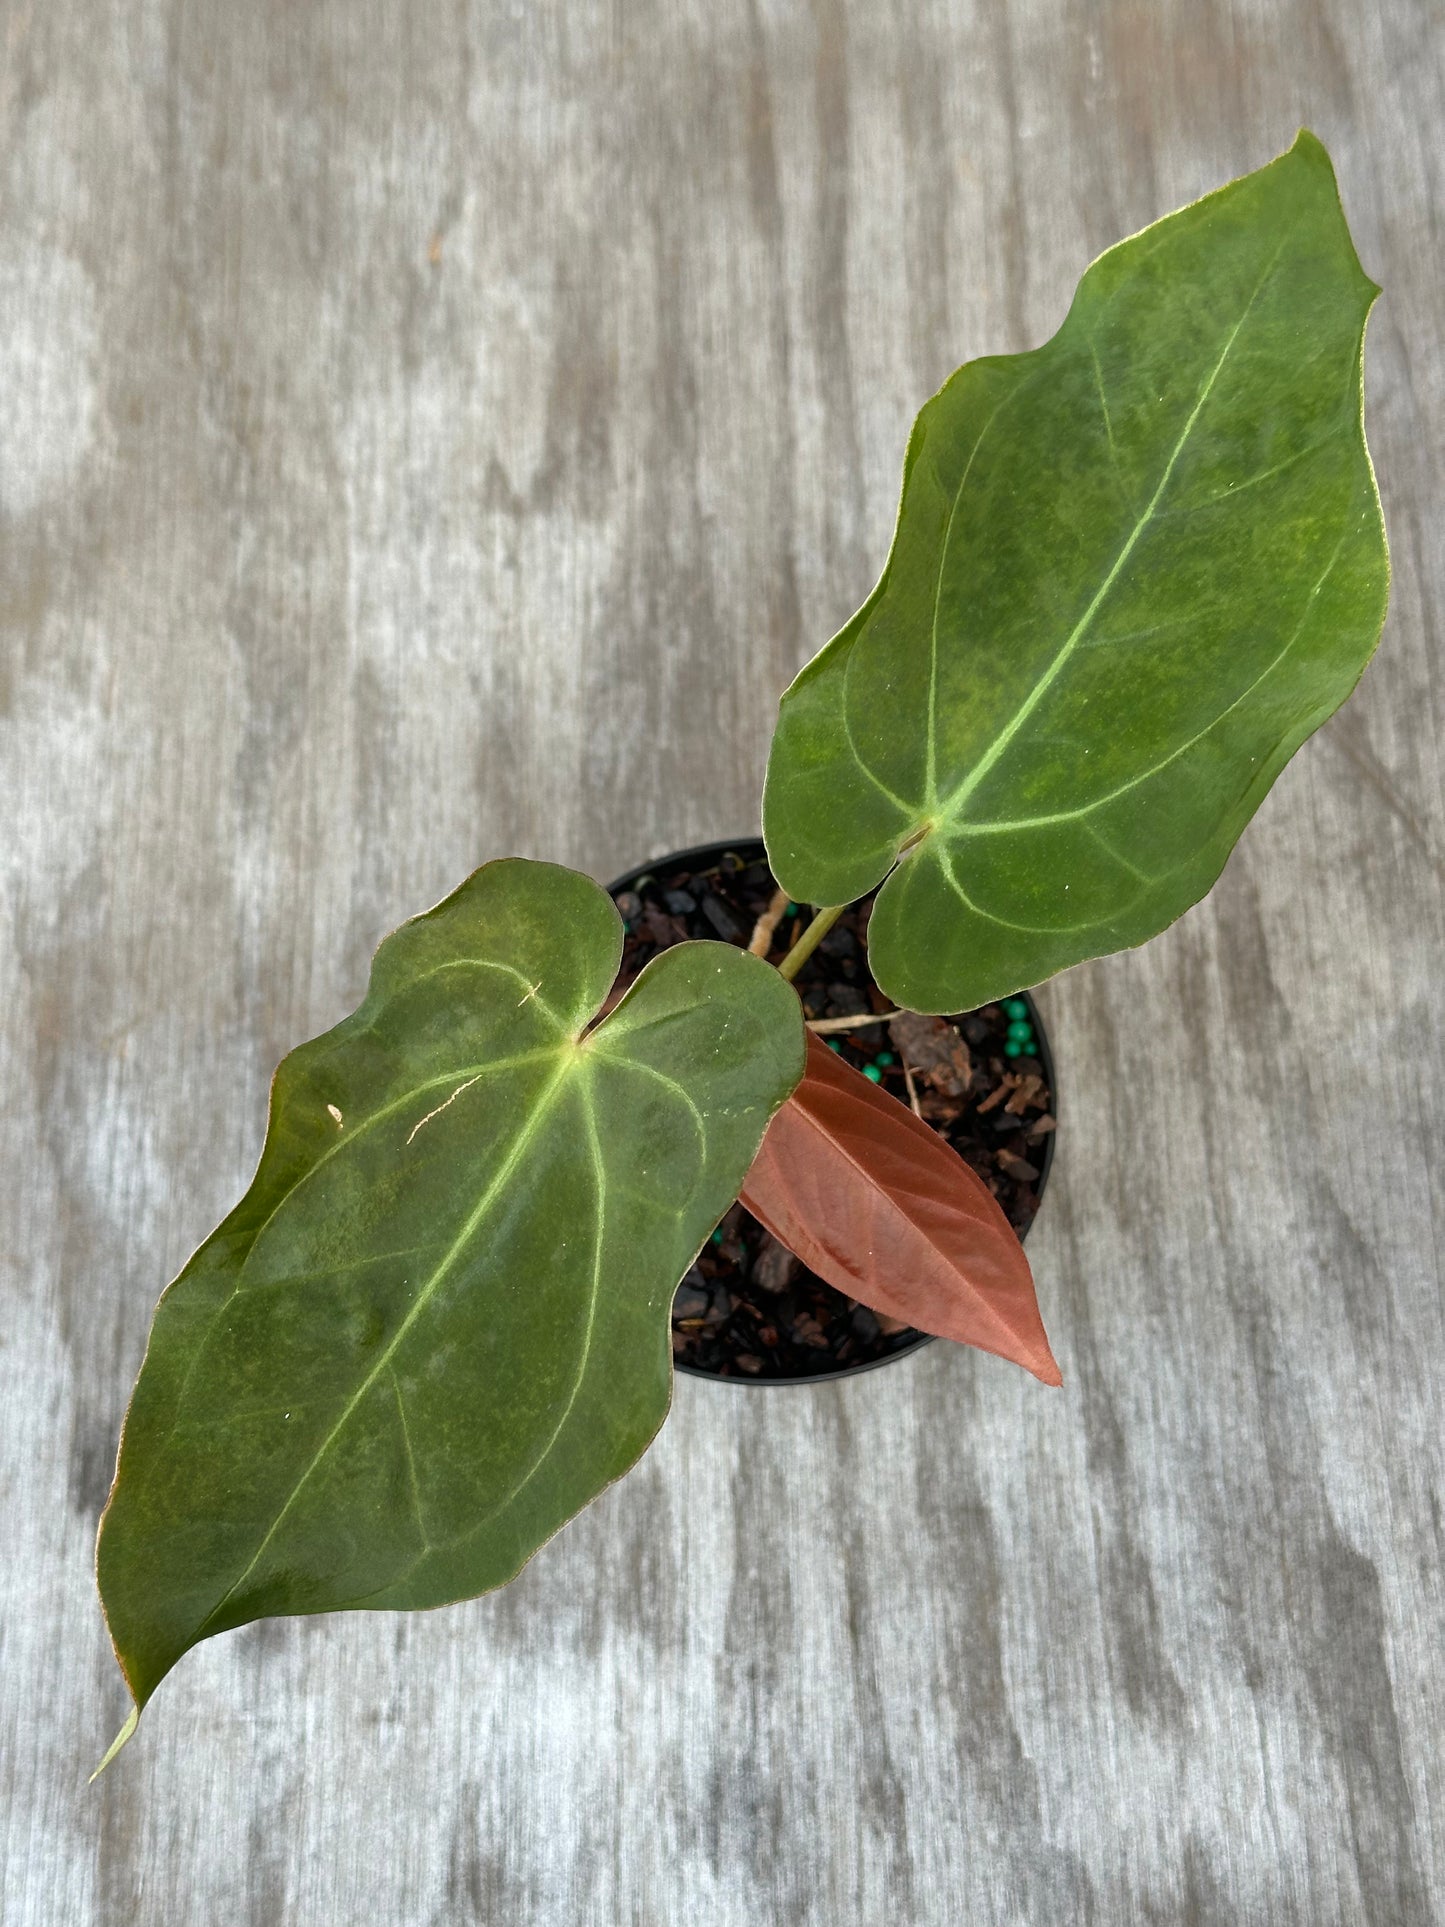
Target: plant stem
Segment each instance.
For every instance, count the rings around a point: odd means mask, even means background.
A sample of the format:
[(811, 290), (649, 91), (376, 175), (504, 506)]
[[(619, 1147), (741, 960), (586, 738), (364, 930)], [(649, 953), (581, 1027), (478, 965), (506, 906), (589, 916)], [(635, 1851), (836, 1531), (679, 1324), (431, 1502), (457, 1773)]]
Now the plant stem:
[(891, 1018), (900, 1014), (897, 1009), (892, 1008), (881, 1011), (871, 1011), (832, 1018), (808, 1020), (807, 1028), (819, 1034), (828, 1034), (877, 1025), (886, 1024)]
[(766, 958), (778, 925), (789, 902), (788, 894), (780, 888), (775, 890), (768, 906), (758, 918), (748, 946), (750, 953)]
[(805, 930), (778, 966), (781, 976), (791, 981), (845, 909), (846, 903), (819, 909)]

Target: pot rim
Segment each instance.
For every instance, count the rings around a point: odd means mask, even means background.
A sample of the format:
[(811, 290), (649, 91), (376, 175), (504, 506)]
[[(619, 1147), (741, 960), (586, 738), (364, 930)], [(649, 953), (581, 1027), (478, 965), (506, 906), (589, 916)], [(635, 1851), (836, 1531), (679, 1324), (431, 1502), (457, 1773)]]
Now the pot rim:
[[(913, 1340), (882, 1356), (830, 1371), (789, 1376), (723, 1378), (720, 1374), (673, 1360), (674, 1373), (709, 1383), (756, 1388), (800, 1387), (835, 1382), (898, 1363), (937, 1341), (933, 1334), (917, 1332)], [(605, 886), (612, 896), (629, 889), (656, 869), (678, 865), (697, 869), (732, 852), (748, 862), (770, 862), (763, 837), (755, 832), (739, 837), (716, 840), (665, 853), (627, 871)], [(1048, 1034), (1030, 990), (1012, 992), (1027, 1003), (1038, 1044), (1037, 1055), (1048, 1083), (1054, 1117), (1059, 1111), (1055, 1062)], [(1054, 1158), (1057, 1134), (1057, 1130), (1045, 1136), (1036, 1195), (1041, 1206)], [(1020, 1236), (1021, 1244), (1032, 1227), (1033, 1218)]]

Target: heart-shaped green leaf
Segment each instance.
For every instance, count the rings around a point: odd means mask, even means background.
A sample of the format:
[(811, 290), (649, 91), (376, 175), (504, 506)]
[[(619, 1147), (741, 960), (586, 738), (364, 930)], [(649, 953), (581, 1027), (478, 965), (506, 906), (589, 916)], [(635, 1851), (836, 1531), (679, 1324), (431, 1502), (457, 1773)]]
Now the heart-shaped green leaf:
[(1362, 427), (1362, 333), (1376, 289), (1358, 266), (1324, 148), (1306, 132), (1283, 157), (1110, 250), (1086, 272), (1063, 327), (1038, 351), (966, 364), (922, 411), (911, 435), (894, 549), (874, 594), (785, 694), (768, 770), (764, 828), (773, 871), (792, 897), (828, 905), (859, 897), (889, 872), (870, 921), (870, 957), (878, 982), (901, 1003), (926, 1012), (973, 1007), (1081, 960), (1152, 937), (1211, 887), (1241, 831), (1294, 749), (1347, 697), (1377, 644), (1389, 585), (1384, 533)]
[(587, 878), (552, 865), (512, 860), (486, 865), (440, 906), (394, 933), (378, 950), (367, 999), (350, 1019), (287, 1057), (276, 1076), (266, 1143), (252, 1188), (162, 1297), (132, 1402), (98, 1548), (98, 1578), (116, 1651), (139, 1710), (180, 1655), (204, 1637), (265, 1615), (441, 1605), (502, 1584), (576, 1511), (634, 1463), (659, 1428), (670, 1398), (669, 1304), (678, 1279), (737, 1192), (769, 1119), (800, 1078), (805, 1050), (800, 1005), (774, 969), (727, 944), (685, 943), (654, 960), (607, 1019), (588, 1030), (617, 973), (623, 929), (610, 897)]

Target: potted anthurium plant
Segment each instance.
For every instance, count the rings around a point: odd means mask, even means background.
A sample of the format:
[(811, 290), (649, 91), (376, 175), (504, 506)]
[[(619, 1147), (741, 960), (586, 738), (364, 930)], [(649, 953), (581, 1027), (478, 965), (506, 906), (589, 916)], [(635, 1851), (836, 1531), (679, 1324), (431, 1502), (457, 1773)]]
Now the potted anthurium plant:
[(503, 1585), (556, 1529), (638, 1460), (666, 1416), (673, 1377), (668, 1315), (676, 1287), (739, 1195), (776, 1238), (860, 1303), (1008, 1356), (1058, 1383), (1020, 1246), (988, 1185), (924, 1123), (810, 1032), (792, 979), (859, 898), (873, 898), (865, 935), (877, 1013), (969, 1013), (1086, 959), (1149, 939), (1205, 894), (1287, 758), (1348, 696), (1378, 642), (1388, 591), (1388, 553), (1362, 422), (1362, 337), (1376, 289), (1358, 265), (1324, 148), (1304, 132), (1286, 154), (1108, 251), (1084, 275), (1063, 326), (1038, 350), (967, 363), (922, 410), (910, 438), (894, 545), (875, 591), (783, 696), (762, 807), (767, 857), (781, 895), (740, 941), (669, 941), (621, 988), (624, 921), (610, 894), (580, 873), (523, 858), (494, 861), (381, 944), (361, 1008), (279, 1066), (260, 1165), (247, 1193), (163, 1295), (127, 1416), (98, 1546), (99, 1591), (133, 1704), (117, 1748), (166, 1673), (199, 1640), (266, 1615), (432, 1607)]

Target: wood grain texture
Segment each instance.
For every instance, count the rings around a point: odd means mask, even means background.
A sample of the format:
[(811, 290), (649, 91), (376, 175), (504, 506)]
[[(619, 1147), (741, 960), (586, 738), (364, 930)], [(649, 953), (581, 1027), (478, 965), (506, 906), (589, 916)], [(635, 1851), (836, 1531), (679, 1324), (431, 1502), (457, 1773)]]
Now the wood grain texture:
[[(1442, 1109), (1445, 366), (1439, 324), (1445, 45), (1428, 0), (1016, 0), (899, 5), (314, 0), (5, 0), (0, 9), (0, 862), (3, 866), (0, 1417), (0, 1910), (7, 1923), (349, 1922), (848, 1927), (1013, 1923), (1412, 1923), (1442, 1919)], [(1364, 264), (1387, 291), (1370, 328), (1370, 428), (1396, 563), (1386, 641), (1357, 698), (1284, 775), (1210, 900), (1148, 949), (1079, 969), (1044, 992), (1064, 1085), (1058, 1164), (1031, 1252), (1066, 1390), (945, 1346), (847, 1385), (789, 1392), (681, 1384), (672, 1421), (642, 1466), (494, 1598), (430, 1615), (271, 1623), (212, 1642), (169, 1681), (116, 1770), (83, 1784), (126, 1706), (91, 1589), (92, 1534), (155, 1295), (250, 1177), (274, 1061), (354, 1005), (376, 941), (486, 857), (514, 851), (610, 873), (650, 853), (752, 826), (782, 683), (859, 602), (886, 550), (908, 421), (962, 357), (1030, 346), (1056, 327), (1081, 268), (1112, 239), (1284, 148), (1304, 121), (1331, 147)]]

